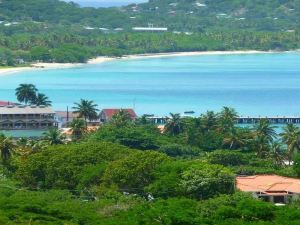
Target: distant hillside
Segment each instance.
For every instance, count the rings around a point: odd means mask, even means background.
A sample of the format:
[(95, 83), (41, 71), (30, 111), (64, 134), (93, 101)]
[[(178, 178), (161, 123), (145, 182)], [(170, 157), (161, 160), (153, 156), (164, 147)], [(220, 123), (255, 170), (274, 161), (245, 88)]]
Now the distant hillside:
[(164, 26), (174, 31), (202, 31), (207, 30), (242, 29), (266, 31), (274, 31), (295, 30), (299, 29), (300, 23), (300, 0), (194, 0), (151, 0), (147, 3), (116, 8), (82, 8), (78, 5), (73, 3), (67, 3), (56, 0), (2, 0), (0, 6), (0, 20), (9, 21), (28, 21), (45, 22), (55, 24), (81, 24), (87, 26), (130, 29), (133, 26), (146, 26), (150, 23), (156, 26)]
[[(164, 0), (151, 0), (147, 3), (139, 4), (134, 4), (124, 7), (101, 8), (81, 7), (77, 4), (54, 0), (0, 0), (0, 66), (12, 66), (40, 61), (49, 62), (85, 62), (90, 58), (100, 56), (120, 56), (128, 54), (136, 54), (170, 52), (197, 51), (253, 50), (273, 50), (282, 51), (300, 49), (300, 0)], [(157, 33), (153, 32), (133, 32), (132, 27), (139, 26), (168, 27), (168, 32)]]

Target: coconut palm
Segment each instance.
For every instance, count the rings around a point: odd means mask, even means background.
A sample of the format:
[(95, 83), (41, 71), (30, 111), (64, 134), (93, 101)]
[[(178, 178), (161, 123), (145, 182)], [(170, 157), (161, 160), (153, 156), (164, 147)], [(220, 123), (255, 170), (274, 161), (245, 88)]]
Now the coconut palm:
[(113, 116), (111, 122), (111, 123), (117, 127), (123, 127), (129, 125), (132, 121), (132, 117), (128, 111), (123, 109), (122, 108), (119, 112), (114, 115)]
[(0, 137), (0, 152), (1, 158), (3, 163), (6, 164), (7, 162), (11, 157), (14, 151), (16, 146), (15, 145), (12, 139), (1, 134)]
[(300, 129), (296, 126), (292, 124), (288, 124), (283, 128), (283, 132), (280, 135), (282, 139), (282, 140), (287, 146), (287, 154), (289, 162), (290, 164), (292, 159), (293, 154), (299, 150), (300, 146)]
[(259, 156), (266, 156), (266, 154), (270, 149), (270, 144), (272, 144), (273, 140), (276, 139), (277, 135), (275, 129), (277, 127), (271, 126), (271, 125), (268, 119), (261, 119), (258, 124), (254, 127), (254, 146)]
[(50, 144), (48, 145), (54, 145), (63, 144), (65, 142), (66, 138), (57, 128), (50, 128), (48, 131), (43, 133), (44, 137), (42, 138)]
[(228, 146), (230, 150), (232, 149), (236, 149), (241, 148), (245, 146), (248, 140), (244, 132), (243, 132), (239, 129), (231, 129), (231, 131), (226, 134), (223, 140), (223, 144), (224, 146)]
[(75, 140), (76, 139), (80, 139), (83, 135), (86, 130), (86, 125), (84, 120), (80, 119), (74, 119), (70, 124), (70, 126), (72, 130), (72, 134)]
[(170, 117), (166, 125), (165, 126), (165, 132), (170, 133), (168, 134), (174, 135), (174, 136), (179, 134), (182, 133), (183, 129), (183, 121), (181, 119), (180, 114), (174, 114), (170, 113)]
[(19, 102), (27, 104), (35, 100), (36, 96), (36, 92), (38, 91), (36, 87), (32, 84), (20, 84), (18, 88), (16, 88), (16, 96)]
[(44, 105), (45, 106), (51, 106), (52, 104), (52, 103), (46, 95), (41, 93), (38, 93), (35, 97), (30, 103), (38, 106)]
[(207, 111), (207, 113), (206, 114), (202, 114), (200, 117), (200, 126), (202, 131), (204, 132), (208, 132), (213, 129), (215, 129), (215, 128), (217, 124), (217, 115), (212, 111)]
[(223, 108), (218, 117), (218, 129), (219, 131), (224, 133), (228, 133), (232, 132), (232, 129), (234, 129), (234, 126), (236, 122), (238, 115), (234, 108), (224, 107)]
[(97, 113), (99, 110), (95, 107), (99, 106), (92, 101), (82, 99), (81, 98), (80, 103), (73, 103), (76, 105), (72, 108), (75, 110), (74, 113), (78, 113), (79, 115), (79, 117), (83, 118), (87, 126), (88, 119), (89, 120), (93, 120), (98, 118), (98, 114)]
[(282, 147), (281, 143), (277, 142), (274, 142), (271, 146), (270, 153), (269, 151), (269, 156), (273, 161), (274, 165), (280, 167), (284, 165), (285, 155), (284, 151)]

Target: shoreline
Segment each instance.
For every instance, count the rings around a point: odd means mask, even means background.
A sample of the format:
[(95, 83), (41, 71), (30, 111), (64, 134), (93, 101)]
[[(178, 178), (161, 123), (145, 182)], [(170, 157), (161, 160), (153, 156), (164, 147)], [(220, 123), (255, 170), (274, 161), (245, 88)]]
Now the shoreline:
[(35, 63), (31, 64), (31, 67), (22, 67), (8, 68), (0, 69), (0, 77), (14, 74), (27, 71), (49, 70), (50, 69), (65, 69), (79, 67), (86, 65), (100, 64), (111, 61), (120, 60), (132, 60), (136, 59), (159, 58), (173, 57), (188, 56), (197, 56), (220, 55), (236, 55), (259, 54), (269, 54), (280, 53), (299, 52), (299, 50), (289, 51), (266, 51), (247, 50), (243, 51), (205, 51), (185, 52), (181, 52), (159, 53), (151, 53), (131, 55), (126, 55), (120, 58), (114, 57), (109, 57), (101, 56), (90, 60), (86, 63)]

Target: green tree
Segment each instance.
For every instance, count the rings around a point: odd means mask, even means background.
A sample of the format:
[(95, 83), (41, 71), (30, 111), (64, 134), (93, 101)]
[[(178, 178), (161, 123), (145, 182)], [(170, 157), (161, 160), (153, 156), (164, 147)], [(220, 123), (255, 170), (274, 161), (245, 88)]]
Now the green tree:
[(234, 192), (234, 188), (235, 178), (234, 174), (227, 168), (220, 165), (202, 164), (197, 164), (199, 165), (194, 165), (190, 167), (190, 168), (183, 172), (182, 177), (181, 184), (187, 196), (190, 196), (199, 199), (204, 199), (212, 197), (219, 194), (230, 194)]
[(96, 104), (92, 101), (82, 99), (81, 98), (80, 103), (73, 103), (76, 105), (72, 108), (75, 110), (74, 113), (78, 113), (80, 117), (84, 119), (86, 125), (87, 127), (88, 120), (93, 120), (98, 118), (97, 112), (100, 111), (95, 107), (99, 106)]
[(296, 126), (292, 124), (288, 124), (283, 128), (283, 132), (280, 135), (282, 139), (282, 141), (286, 144), (287, 148), (287, 152), (289, 163), (291, 163), (292, 158), (293, 154), (299, 150), (300, 146), (300, 129)]
[(234, 132), (233, 129), (235, 129), (235, 124), (238, 117), (238, 115), (236, 111), (232, 108), (226, 107), (224, 107), (220, 113), (219, 115), (218, 122), (218, 128), (220, 132), (226, 133), (230, 133)]
[(30, 103), (38, 106), (44, 105), (42, 106), (47, 106), (47, 107), (52, 105), (52, 103), (49, 99), (45, 94), (38, 93), (36, 96)]
[(19, 102), (23, 102), (23, 103), (27, 104), (34, 101), (36, 97), (36, 92), (38, 91), (34, 84), (20, 84), (18, 88), (16, 88), (16, 96)]
[(115, 126), (121, 128), (119, 127), (124, 127), (129, 125), (132, 124), (132, 118), (130, 114), (127, 110), (121, 109), (119, 112), (114, 115), (113, 116), (111, 121), (109, 122)]
[(50, 145), (54, 145), (63, 144), (65, 142), (66, 138), (57, 128), (51, 128), (46, 132), (44, 132), (44, 134), (43, 139), (49, 143)]
[(12, 155), (16, 147), (16, 146), (12, 139), (1, 134), (0, 137), (0, 152), (2, 161), (5, 165), (8, 162)]
[(205, 114), (202, 114), (200, 117), (200, 122), (201, 130), (204, 132), (208, 132), (215, 129), (217, 125), (217, 116), (213, 111), (209, 111)]
[(103, 177), (104, 182), (108, 185), (116, 184), (121, 190), (126, 191), (132, 193), (143, 193), (145, 187), (151, 183), (153, 179), (153, 173), (158, 166), (167, 161), (168, 157), (163, 154), (155, 152), (145, 151), (147, 152), (135, 152), (124, 158), (117, 161), (111, 163), (108, 167)]
[(254, 132), (254, 147), (259, 156), (266, 156), (269, 150), (270, 150), (270, 146), (273, 141), (277, 136), (275, 129), (275, 127), (271, 125), (268, 119), (261, 119), (258, 124), (255, 125)]
[(170, 118), (168, 120), (166, 125), (165, 126), (165, 132), (169, 134), (174, 136), (178, 135), (183, 132), (183, 122), (180, 116), (180, 114), (176, 114), (170, 113)]
[(81, 139), (83, 135), (86, 130), (86, 125), (84, 120), (80, 119), (75, 119), (69, 124), (71, 125), (69, 125), (72, 130), (72, 135), (75, 140)]

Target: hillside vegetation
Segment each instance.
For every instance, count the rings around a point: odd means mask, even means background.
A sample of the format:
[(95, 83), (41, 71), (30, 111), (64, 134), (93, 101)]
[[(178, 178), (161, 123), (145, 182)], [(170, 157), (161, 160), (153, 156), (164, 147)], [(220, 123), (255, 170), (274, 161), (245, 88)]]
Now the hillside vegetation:
[[(5, 66), (11, 66), (38, 61), (49, 62), (85, 62), (90, 58), (98, 56), (119, 56), (130, 54), (169, 52), (179, 51), (246, 50), (276, 50), (281, 51), (299, 49), (300, 0), (271, 0), (267, 1), (231, 0), (202, 1), (180, 0), (169, 1), (163, 0), (153, 0), (147, 3), (117, 8), (82, 8), (75, 4), (54, 0), (2, 0), (0, 4), (0, 65)], [(139, 33), (132, 31), (132, 27), (149, 25), (156, 27), (161, 26), (169, 28), (167, 33)]]

